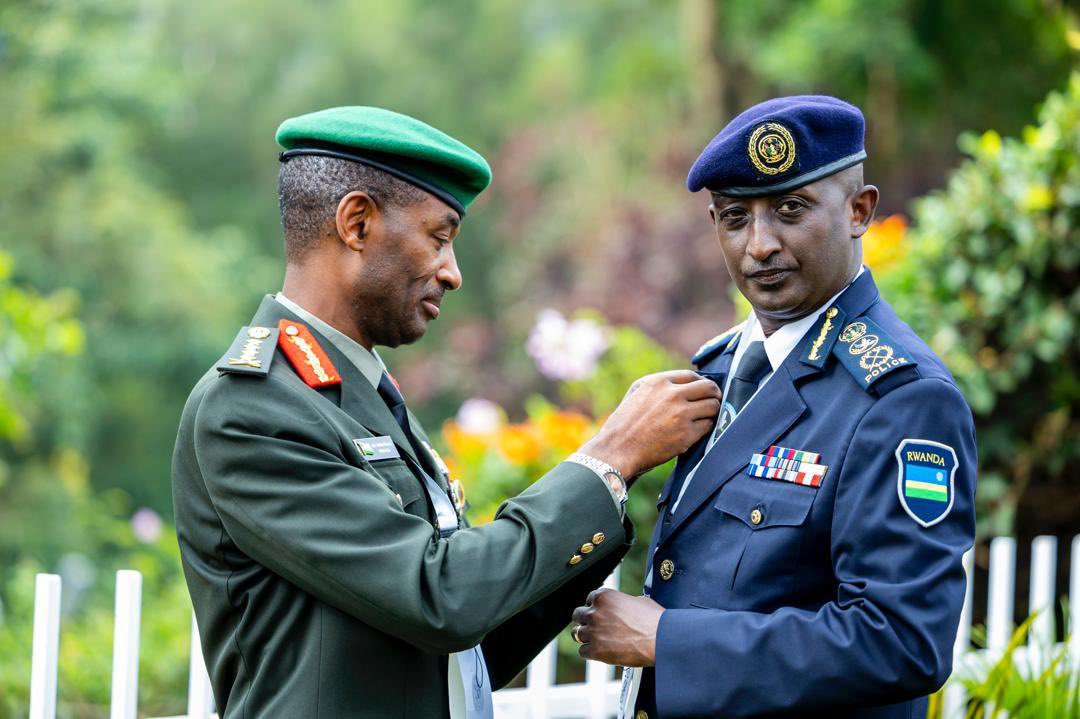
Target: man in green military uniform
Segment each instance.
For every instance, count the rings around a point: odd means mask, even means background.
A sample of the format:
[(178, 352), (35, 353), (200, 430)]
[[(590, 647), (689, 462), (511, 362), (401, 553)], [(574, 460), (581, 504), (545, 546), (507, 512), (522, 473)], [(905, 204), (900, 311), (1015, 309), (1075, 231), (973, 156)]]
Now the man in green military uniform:
[(462, 283), (452, 247), (466, 208), (490, 181), (490, 169), (475, 151), (422, 122), (381, 109), (333, 108), (289, 120), (277, 132), (283, 151), (279, 185), (287, 264), (283, 292), (267, 297), (220, 362), (198, 381), (183, 412), (173, 463), (173, 490), (180, 549), (217, 703), (222, 717), (491, 717), (491, 690), (505, 684), (569, 621), (570, 611), (615, 567), (634, 538), (624, 514), (625, 480), (685, 450), (709, 429), (719, 407), (716, 385), (689, 372), (671, 372), (640, 379), (595, 437), (523, 493), (505, 502), (491, 524), (464, 528), (461, 496), (373, 347), (415, 342), (439, 314), (442, 295)]

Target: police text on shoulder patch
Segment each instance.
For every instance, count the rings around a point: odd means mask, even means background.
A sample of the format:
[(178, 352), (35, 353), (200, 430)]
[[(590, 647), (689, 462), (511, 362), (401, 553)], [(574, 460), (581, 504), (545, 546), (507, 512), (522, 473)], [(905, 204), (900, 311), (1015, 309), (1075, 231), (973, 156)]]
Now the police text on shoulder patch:
[(881, 378), (896, 370), (905, 367), (914, 367), (918, 364), (908, 352), (894, 340), (878, 325), (868, 317), (863, 316), (847, 324), (836, 338), (832, 351), (846, 369), (864, 389), (868, 389)]
[(954, 497), (954, 476), (958, 466), (958, 459), (952, 447), (935, 441), (921, 439), (905, 438), (896, 449), (895, 454), (899, 466), (897, 485), (898, 494), (902, 507), (920, 526), (929, 527), (943, 520), (952, 508)]

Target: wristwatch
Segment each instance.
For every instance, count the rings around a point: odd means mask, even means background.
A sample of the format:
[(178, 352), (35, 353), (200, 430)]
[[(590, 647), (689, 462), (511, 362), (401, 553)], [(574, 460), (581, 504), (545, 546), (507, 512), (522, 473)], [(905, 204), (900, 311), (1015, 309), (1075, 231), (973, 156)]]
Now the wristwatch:
[(614, 496), (621, 506), (626, 504), (627, 496), (627, 484), (622, 474), (614, 467), (592, 456), (579, 452), (574, 452), (566, 459), (584, 466), (592, 470), (609, 485)]

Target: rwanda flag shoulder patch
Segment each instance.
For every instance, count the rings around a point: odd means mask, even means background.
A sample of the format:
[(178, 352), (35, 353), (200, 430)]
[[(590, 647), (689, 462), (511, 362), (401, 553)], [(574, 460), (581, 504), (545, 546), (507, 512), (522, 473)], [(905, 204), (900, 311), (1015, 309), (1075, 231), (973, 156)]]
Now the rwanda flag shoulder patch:
[(929, 527), (943, 520), (952, 508), (954, 495), (954, 477), (958, 464), (956, 453), (950, 446), (929, 440), (905, 438), (894, 452), (899, 465), (898, 478), (898, 496), (904, 509), (920, 526)]

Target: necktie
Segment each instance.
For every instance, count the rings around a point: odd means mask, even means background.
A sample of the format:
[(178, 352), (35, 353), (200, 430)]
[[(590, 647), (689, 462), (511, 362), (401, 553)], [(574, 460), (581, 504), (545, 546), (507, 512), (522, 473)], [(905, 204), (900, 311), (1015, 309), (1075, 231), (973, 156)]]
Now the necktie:
[[(451, 719), (492, 719), (493, 712), (492, 690), (484, 656), (480, 646), (453, 654), (448, 658), (448, 682)], [(422, 450), (411, 430), (404, 398), (388, 373), (383, 371), (377, 390), (418, 455)], [(440, 537), (448, 537), (459, 528), (456, 513), (447, 495), (422, 468), (418, 468), (423, 476), (424, 483), (439, 520)]]
[(717, 424), (713, 439), (718, 438), (755, 393), (760, 382), (772, 369), (762, 341), (754, 341), (747, 347), (731, 380)]
[[(420, 474), (433, 509), (437, 518), (437, 528), (441, 537), (448, 537), (459, 528), (457, 512), (446, 491), (441, 488), (421, 466), (414, 467)], [(404, 399), (400, 392), (388, 373), (383, 371), (377, 390), (401, 428), (417, 456), (422, 456), (427, 450), (420, 443), (412, 432)]]
[(404, 399), (388, 373), (384, 371), (381, 376), (377, 390), (411, 443), (413, 442), (412, 434), (410, 428)]

